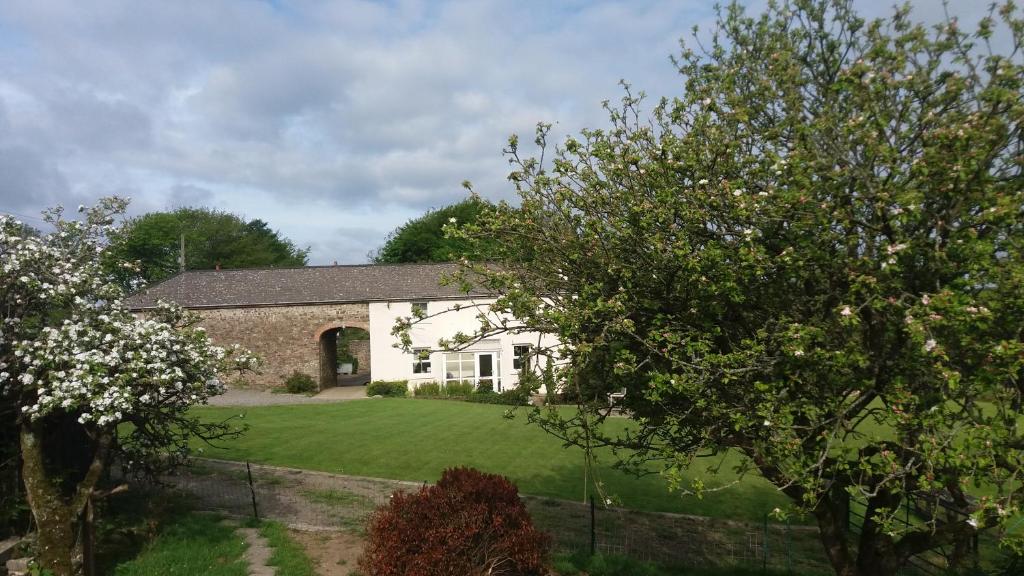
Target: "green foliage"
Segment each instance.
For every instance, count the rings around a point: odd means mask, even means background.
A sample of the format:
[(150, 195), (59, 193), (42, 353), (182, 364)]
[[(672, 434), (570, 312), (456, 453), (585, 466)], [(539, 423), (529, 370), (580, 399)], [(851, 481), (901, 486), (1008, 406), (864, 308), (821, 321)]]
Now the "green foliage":
[(489, 389), (478, 389), (463, 399), (469, 402), (482, 403), (501, 405), (522, 406), (529, 403), (529, 395), (518, 389), (505, 390), (499, 393)]
[(297, 370), (284, 379), (285, 388), (287, 392), (295, 394), (305, 394), (317, 391), (318, 387), (317, 382), (310, 376)]
[(463, 400), (468, 402), (507, 405), (523, 405), (528, 403), (529, 397), (528, 391), (517, 388), (504, 391), (500, 393), (494, 392), (490, 385), (474, 386), (473, 381), (461, 381), (442, 384), (437, 382), (428, 382), (420, 384), (411, 392), (415, 398), (439, 398)]
[(119, 263), (138, 261), (141, 265), (138, 274), (143, 284), (158, 282), (175, 274), (180, 269), (178, 260), (181, 234), (185, 239), (186, 270), (214, 269), (218, 264), (223, 268), (304, 266), (307, 262), (308, 249), (300, 249), (261, 220), (246, 221), (237, 215), (206, 208), (180, 208), (170, 212), (154, 212), (129, 220), (121, 231), (113, 238), (108, 260), (108, 268), (128, 283), (132, 280)]
[(475, 387), (471, 381), (455, 381), (451, 382), (447, 382), (444, 386), (444, 395), (450, 397), (463, 397), (471, 395), (475, 391)]
[[(560, 352), (565, 362), (544, 376), (546, 386), (572, 390), (584, 402), (626, 388), (623, 408), (638, 424), (633, 433), (615, 438), (592, 432), (607, 414), (598, 403), (584, 403), (580, 414), (537, 410), (533, 418), (570, 443), (624, 448), (625, 468), (646, 469), (653, 463), (678, 489), (705, 495), (706, 485), (684, 481), (684, 471), (698, 459), (732, 449), (745, 456), (740, 472), (759, 473), (816, 519), (835, 570), (851, 574), (892, 574), (914, 554), (942, 545), (966, 543), (979, 529), (1004, 525), (1020, 507), (1024, 446), (1020, 423), (1024, 364), (1024, 183), (1021, 153), (1024, 69), (1016, 54), (1024, 45), (1024, 24), (1013, 5), (999, 6), (973, 32), (948, 21), (930, 29), (909, 20), (909, 7), (898, 8), (888, 19), (866, 22), (844, 0), (798, 0), (750, 17), (736, 4), (721, 9), (710, 45), (682, 51), (676, 60), (685, 92), (657, 104), (649, 118), (628, 88), (621, 104), (607, 106), (611, 126), (566, 139), (549, 164), (520, 156), (516, 138), (508, 146), (519, 205), (503, 205), (460, 237), (496, 247), (501, 268), (470, 267), (499, 298), (492, 310), (517, 317), (523, 330), (558, 336), (561, 350), (537, 350), (537, 359)], [(910, 500), (932, 504), (941, 498), (970, 514), (946, 523), (930, 518), (900, 526), (896, 514)], [(844, 506), (850, 495), (866, 500), (868, 518), (853, 543), (844, 539)], [(1005, 52), (987, 42), (996, 27), (1010, 46)], [(476, 339), (511, 328), (485, 325)], [(540, 126), (536, 141), (544, 149), (548, 127)]]
[(437, 210), (430, 210), (420, 217), (411, 220), (390, 233), (382, 246), (369, 257), (375, 263), (444, 262), (459, 260), (464, 257), (474, 260), (488, 260), (491, 254), (490, 246), (485, 243), (475, 243), (471, 245), (463, 240), (446, 235), (444, 227), (454, 225), (459, 226), (475, 224), (482, 213), (486, 212), (491, 206), (487, 201), (473, 195), (465, 200)]
[(367, 396), (400, 397), (404, 397), (408, 395), (408, 382), (404, 380), (399, 381), (376, 381), (370, 382), (367, 386)]
[(413, 396), (417, 398), (462, 398), (472, 395), (475, 391), (475, 387), (471, 381), (459, 381), (457, 382), (424, 382), (416, 386), (413, 392)]
[(441, 384), (437, 382), (426, 382), (418, 385), (413, 391), (413, 397), (437, 398), (445, 396), (446, 388), (443, 388)]

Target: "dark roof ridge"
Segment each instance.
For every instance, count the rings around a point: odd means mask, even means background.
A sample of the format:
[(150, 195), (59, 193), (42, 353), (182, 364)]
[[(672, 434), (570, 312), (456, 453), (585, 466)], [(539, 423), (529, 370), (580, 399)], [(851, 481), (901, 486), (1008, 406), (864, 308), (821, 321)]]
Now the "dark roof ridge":
[(482, 296), (485, 292), (478, 289), (463, 292), (459, 285), (441, 284), (442, 278), (460, 267), (458, 262), (434, 263), (371, 264), (251, 268), (239, 268), (224, 270), (197, 270), (180, 272), (161, 282), (143, 289), (127, 298), (125, 303), (132, 309), (152, 308), (158, 300), (173, 301), (186, 308), (264, 306), (270, 305), (384, 301)]
[(419, 262), (385, 263), (343, 264), (312, 265), (294, 266), (263, 266), (239, 268), (221, 268), (220, 270), (204, 268), (179, 271), (161, 281), (162, 282), (170, 279), (183, 273), (200, 273), (252, 271), (283, 270), (338, 268), (379, 267), (435, 266), (448, 266), (459, 265), (461, 262), (453, 261), (446, 262)]

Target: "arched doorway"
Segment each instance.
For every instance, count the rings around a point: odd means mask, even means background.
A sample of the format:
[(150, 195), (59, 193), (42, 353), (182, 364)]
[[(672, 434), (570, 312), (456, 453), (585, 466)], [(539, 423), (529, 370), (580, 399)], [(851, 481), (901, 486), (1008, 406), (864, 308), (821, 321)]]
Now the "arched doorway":
[[(368, 327), (359, 323), (348, 324), (334, 323), (319, 327), (316, 334), (319, 354), (319, 386), (321, 390), (341, 384), (365, 385), (369, 380), (369, 336)], [(339, 371), (344, 373), (339, 377)]]
[(319, 384), (321, 390), (327, 388), (337, 386), (338, 382), (337, 365), (337, 349), (338, 335), (342, 328), (334, 328), (323, 331), (319, 337), (319, 355), (320, 373)]

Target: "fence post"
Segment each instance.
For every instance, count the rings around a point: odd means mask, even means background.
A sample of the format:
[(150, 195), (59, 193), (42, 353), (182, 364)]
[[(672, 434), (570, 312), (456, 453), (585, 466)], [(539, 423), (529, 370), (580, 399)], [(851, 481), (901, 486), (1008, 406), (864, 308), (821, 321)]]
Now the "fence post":
[(248, 480), (248, 484), (250, 489), (251, 497), (254, 519), (258, 521), (259, 519), (257, 504), (257, 500), (253, 481), (250, 463), (246, 461), (247, 474)]
[(591, 556), (596, 555), (596, 509), (594, 496), (592, 494), (589, 498), (590, 508), (590, 552)]
[(792, 536), (790, 522), (787, 515), (786, 522), (786, 540), (785, 542), (787, 558), (787, 574), (793, 574), (792, 549)]
[(839, 503), (841, 507), (841, 513), (844, 519), (842, 531), (842, 535), (845, 536), (849, 530), (851, 525), (851, 498), (849, 493), (844, 490), (840, 498)]
[(763, 552), (763, 562), (762, 571), (767, 573), (768, 553), (769, 523), (768, 524), (769, 516), (768, 512), (764, 516), (764, 526), (762, 550)]

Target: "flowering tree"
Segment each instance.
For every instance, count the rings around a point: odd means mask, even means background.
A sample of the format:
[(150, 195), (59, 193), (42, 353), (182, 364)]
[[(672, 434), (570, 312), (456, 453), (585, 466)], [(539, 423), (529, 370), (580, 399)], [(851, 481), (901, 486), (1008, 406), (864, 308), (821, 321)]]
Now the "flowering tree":
[[(609, 106), (611, 126), (565, 140), (550, 162), (520, 156), (515, 138), (509, 148), (520, 206), (504, 205), (455, 234), (486, 239), (499, 248), (501, 267), (474, 267), (466, 278), (500, 296), (492, 309), (518, 317), (517, 325), (484, 322), (477, 339), (502, 330), (530, 330), (559, 336), (563, 361), (542, 376), (587, 400), (578, 415), (542, 410), (534, 415), (547, 429), (574, 443), (618, 447), (628, 467), (658, 469), (680, 488), (699, 493), (707, 486), (683, 484), (681, 473), (697, 459), (731, 450), (745, 458), (739, 472), (761, 474), (817, 522), (830, 562), (840, 575), (892, 575), (914, 555), (939, 546), (951, 545), (950, 563), (958, 563), (970, 538), (983, 528), (998, 529), (1019, 509), (1024, 442), (1019, 426), (1024, 364), (1024, 189), (1021, 168), (1024, 69), (1020, 62), (1024, 24), (1011, 4), (997, 9), (972, 32), (951, 21), (930, 29), (910, 22), (906, 6), (884, 20), (865, 22), (842, 0), (794, 0), (750, 18), (736, 5), (723, 9), (709, 44), (683, 50), (676, 62), (686, 90), (681, 97), (660, 102), (648, 120), (629, 91), (620, 106)], [(638, 425), (625, 437), (607, 437), (596, 424), (606, 415), (608, 393), (625, 388), (624, 407)], [(923, 509), (955, 508), (955, 514), (924, 513), (908, 525), (897, 521), (907, 504)], [(847, 530), (851, 498), (863, 504), (866, 518), (855, 536)], [(1010, 45), (1004, 55), (989, 43), (995, 34)], [(536, 143), (544, 149), (548, 130), (541, 126)]]
[(107, 198), (85, 213), (82, 221), (66, 220), (59, 209), (46, 214), (54, 232), (38, 236), (24, 234), (20, 223), (7, 216), (0, 217), (0, 309), (4, 315), (0, 339), (0, 391), (4, 405), (15, 406), (26, 495), (38, 527), (38, 560), (59, 576), (84, 572), (90, 552), (84, 528), (92, 513), (92, 499), (97, 496), (97, 482), (114, 455), (135, 475), (153, 475), (181, 463), (188, 453), (189, 437), (212, 439), (233, 434), (226, 424), (205, 424), (186, 414), (189, 407), (223, 391), (217, 374), (228, 369), (253, 368), (253, 359), (246, 354), (214, 347), (191, 315), (171, 306), (163, 306), (146, 320), (135, 317), (122, 306), (120, 289), (103, 270), (102, 254), (115, 217), (123, 213), (125, 201)]

